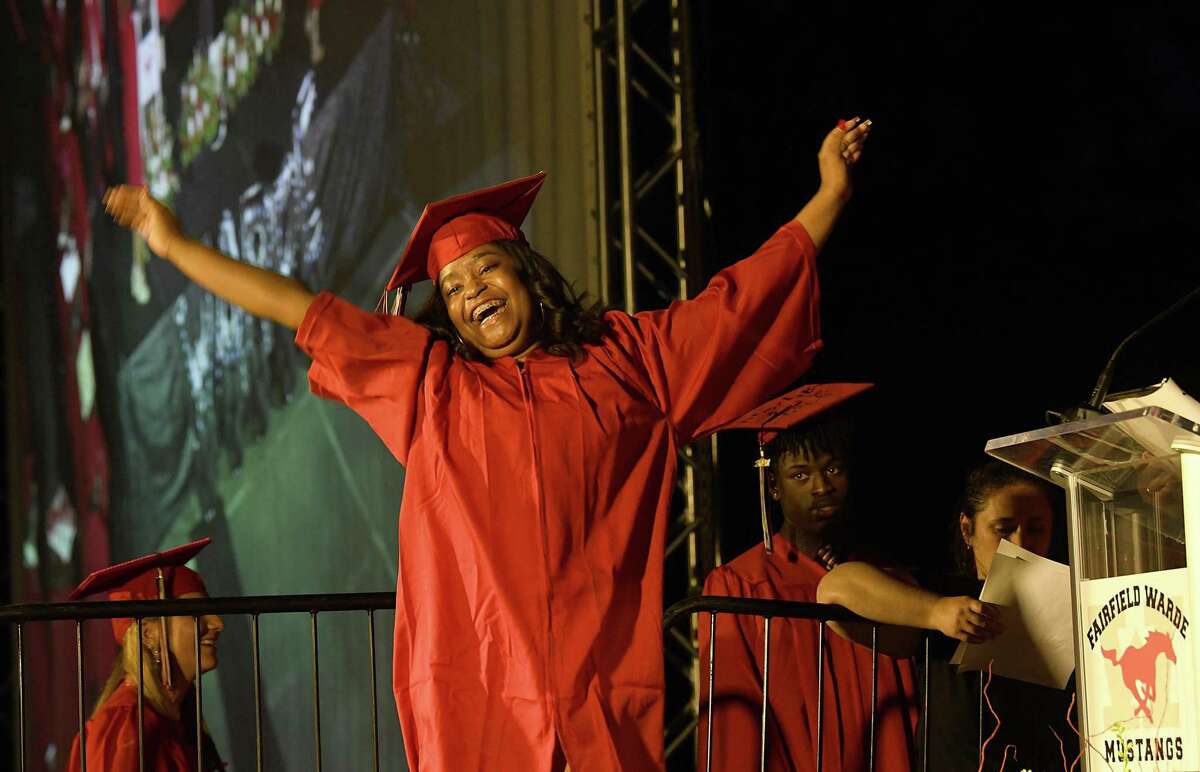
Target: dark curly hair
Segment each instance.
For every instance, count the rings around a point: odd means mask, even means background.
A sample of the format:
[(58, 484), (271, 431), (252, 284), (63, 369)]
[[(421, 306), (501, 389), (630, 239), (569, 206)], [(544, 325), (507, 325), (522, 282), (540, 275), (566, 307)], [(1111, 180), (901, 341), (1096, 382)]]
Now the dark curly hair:
[(1014, 485), (1029, 485), (1042, 491), (1053, 507), (1056, 500), (1055, 490), (1050, 484), (1007, 463), (989, 458), (970, 469), (965, 480), (964, 489), (950, 527), (951, 533), (951, 549), (956, 569), (963, 572), (974, 571), (973, 557), (964, 541), (960, 523), (962, 515), (968, 518), (973, 535), (977, 514), (986, 509), (995, 493)]
[[(552, 355), (567, 357), (576, 362), (584, 356), (583, 344), (599, 344), (607, 330), (603, 317), (606, 310), (601, 302), (589, 303), (586, 293), (577, 292), (548, 259), (523, 242), (506, 240), (495, 242), (507, 254), (516, 260), (518, 275), (539, 307), (537, 337), (541, 349)], [(485, 356), (462, 340), (450, 317), (442, 294), (436, 289), (414, 319), (429, 329), (435, 339), (446, 341), (456, 355), (472, 361), (489, 361)]]
[(823, 452), (836, 456), (851, 467), (855, 459), (855, 425), (854, 414), (848, 409), (839, 405), (795, 426), (780, 432), (764, 448), (771, 461), (771, 468), (778, 469), (784, 454), (798, 455), (805, 454), (812, 458)]

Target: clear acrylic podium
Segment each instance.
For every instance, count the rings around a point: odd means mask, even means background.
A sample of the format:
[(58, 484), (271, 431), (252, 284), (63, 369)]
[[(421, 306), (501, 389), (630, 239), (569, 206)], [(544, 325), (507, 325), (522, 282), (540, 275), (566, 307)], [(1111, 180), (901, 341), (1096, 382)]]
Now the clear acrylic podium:
[(1072, 582), (1078, 717), (1084, 770), (1200, 770), (1200, 649), (1193, 640), (1200, 633), (1193, 613), (1200, 598), (1200, 426), (1158, 407), (1147, 407), (992, 440), (985, 446), (988, 453), (1066, 489), (1068, 537)]

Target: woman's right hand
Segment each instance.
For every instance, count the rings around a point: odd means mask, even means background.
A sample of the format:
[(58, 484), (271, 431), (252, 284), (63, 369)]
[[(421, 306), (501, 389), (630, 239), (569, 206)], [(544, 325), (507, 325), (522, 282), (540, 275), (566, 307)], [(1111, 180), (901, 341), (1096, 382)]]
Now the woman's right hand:
[(999, 620), (999, 607), (984, 602), (969, 596), (941, 597), (936, 601), (931, 612), (931, 627), (951, 638), (975, 644), (983, 642), (1003, 632), (1003, 626)]
[(107, 190), (103, 200), (106, 210), (118, 224), (137, 232), (147, 243), (151, 250), (160, 257), (169, 258), (172, 246), (183, 236), (177, 219), (169, 209), (150, 195), (145, 186), (120, 185)]
[(103, 198), (106, 209), (120, 225), (134, 230), (144, 238), (152, 251), (161, 257), (168, 259), (188, 278), (225, 301), (244, 309), (252, 315), (277, 322), (295, 330), (300, 325), (314, 297), (297, 279), (273, 271), (236, 260), (182, 233), (178, 221), (168, 208), (152, 197), (144, 187), (119, 186), (109, 190)]
[(838, 199), (844, 201), (850, 198), (852, 186), (850, 171), (860, 159), (872, 125), (870, 120), (864, 121), (858, 117), (847, 120), (839, 120), (837, 126), (828, 133), (818, 151), (818, 164), (820, 175), (820, 188), (830, 193)]

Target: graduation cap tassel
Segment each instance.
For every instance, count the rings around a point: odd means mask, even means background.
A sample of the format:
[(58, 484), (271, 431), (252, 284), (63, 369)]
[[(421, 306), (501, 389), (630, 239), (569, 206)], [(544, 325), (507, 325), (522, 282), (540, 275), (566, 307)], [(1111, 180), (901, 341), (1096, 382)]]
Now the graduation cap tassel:
[(397, 289), (396, 294), (390, 297), (390, 290), (385, 290), (382, 294), (375, 307), (375, 313), (381, 313), (396, 316), (403, 316), (410, 288), (406, 285)]
[(406, 285), (399, 288), (398, 292), (392, 306), (391, 313), (394, 316), (403, 316), (410, 287)]
[[(168, 630), (165, 616), (160, 616), (160, 634), (158, 644), (160, 656), (161, 674), (164, 686), (169, 690), (173, 689), (169, 655), (169, 649), (167, 645)], [(155, 579), (160, 600), (167, 599), (164, 574), (160, 566), (156, 571)]]
[(766, 502), (767, 498), (765, 473), (770, 464), (770, 459), (766, 457), (763, 445), (759, 443), (759, 458), (754, 462), (758, 472), (760, 499), (760, 511), (764, 548), (768, 555), (772, 553), (771, 535)]

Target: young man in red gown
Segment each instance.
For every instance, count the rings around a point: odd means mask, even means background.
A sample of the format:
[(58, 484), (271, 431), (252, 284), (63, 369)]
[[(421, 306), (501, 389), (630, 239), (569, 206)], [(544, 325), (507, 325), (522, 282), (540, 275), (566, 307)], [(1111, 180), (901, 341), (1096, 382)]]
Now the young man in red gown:
[[(875, 711), (874, 768), (880, 772), (907, 772), (913, 754), (918, 702), (912, 661), (879, 654), (874, 688), (871, 649), (825, 629), (822, 650), (820, 625), (816, 620), (776, 618), (771, 620), (769, 668), (763, 666), (766, 627), (763, 617), (723, 614), (716, 618), (711, 765), (708, 761), (707, 671), (710, 641), (708, 616), (699, 619), (701, 680), (698, 770), (743, 770), (760, 768), (764, 674), (767, 678), (766, 770), (817, 770), (817, 737), (823, 737), (821, 772), (855, 772), (870, 769), (871, 713)], [(706, 580), (702, 594), (816, 603), (818, 583), (840, 559), (854, 554), (853, 491), (869, 483), (855, 476), (852, 419), (842, 406), (776, 433), (759, 434), (770, 460), (766, 489), (781, 514), (781, 526), (770, 538), (770, 552), (762, 543), (714, 570)], [(802, 419), (787, 406), (793, 394), (772, 401), (786, 406), (774, 412), (769, 404), (753, 412), (773, 416), (771, 427), (788, 427)], [(823, 690), (823, 707), (818, 711), (818, 683)], [(822, 652), (823, 671), (818, 675), (818, 651)]]

